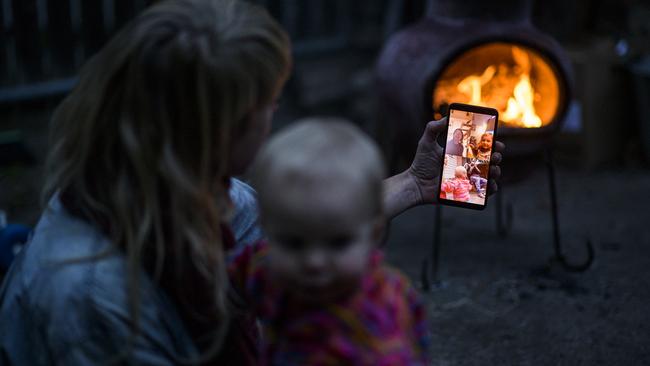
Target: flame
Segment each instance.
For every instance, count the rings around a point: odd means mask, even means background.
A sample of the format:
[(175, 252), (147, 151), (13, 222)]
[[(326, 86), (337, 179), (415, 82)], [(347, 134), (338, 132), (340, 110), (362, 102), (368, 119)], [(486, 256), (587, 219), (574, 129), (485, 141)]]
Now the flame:
[[(535, 91), (530, 81), (531, 63), (527, 52), (517, 47), (512, 46), (512, 56), (517, 66), (512, 69), (518, 74), (518, 81), (515, 86), (510, 97), (508, 99), (506, 109), (501, 115), (501, 120), (524, 127), (531, 128), (542, 127), (542, 119), (536, 114), (534, 103)], [(502, 65), (499, 69), (499, 75), (497, 75), (497, 68), (493, 65), (486, 68), (481, 75), (470, 75), (459, 82), (457, 86), (458, 91), (469, 97), (469, 104), (484, 106), (489, 106), (483, 95), (485, 87), (496, 78), (510, 78), (504, 74), (510, 70)]]
[(490, 66), (485, 69), (482, 75), (478, 76), (471, 75), (462, 80), (458, 85), (458, 90), (463, 93), (469, 95), (471, 99), (470, 100), (469, 104), (480, 105), (484, 105), (481, 95), (482, 90), (482, 86), (488, 83), (493, 77), (496, 72), (496, 68), (494, 66)]
[(522, 75), (514, 90), (514, 97), (509, 98), (506, 111), (502, 115), (502, 120), (509, 122), (513, 122), (519, 120), (524, 127), (531, 128), (542, 127), (542, 120), (535, 112), (533, 101), (534, 92), (528, 75)]

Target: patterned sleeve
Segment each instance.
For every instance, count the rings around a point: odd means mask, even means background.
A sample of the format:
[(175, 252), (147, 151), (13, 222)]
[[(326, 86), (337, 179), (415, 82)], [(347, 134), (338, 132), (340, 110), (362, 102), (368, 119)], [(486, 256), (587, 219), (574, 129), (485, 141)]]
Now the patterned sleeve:
[(411, 282), (401, 271), (385, 266), (384, 275), (381, 281), (385, 284), (389, 284), (390, 289), (386, 294), (388, 299), (396, 296), (401, 299), (400, 306), (396, 308), (399, 313), (397, 316), (400, 320), (399, 322), (403, 332), (403, 336), (407, 339), (411, 347), (411, 351), (410, 358), (405, 358), (401, 364), (418, 365), (426, 365), (429, 359), (430, 338), (429, 327), (426, 316), (426, 305), (421, 295)]
[(262, 263), (266, 258), (268, 254), (268, 244), (264, 241), (259, 241), (253, 244), (241, 247), (235, 250), (235, 252), (228, 257), (228, 272), (231, 284), (238, 293), (249, 303), (260, 295), (257, 290), (261, 288), (260, 285), (264, 276)]
[[(363, 277), (358, 293), (350, 298), (340, 300), (321, 307), (304, 310), (282, 319), (282, 332), (271, 333), (274, 338), (267, 338), (273, 346), (272, 351), (269, 355), (272, 364), (291, 365), (398, 365), (423, 366), (427, 363), (429, 342), (427, 326), (425, 318), (425, 307), (417, 291), (410, 285), (410, 281), (398, 271), (378, 264)], [(372, 262), (380, 262), (380, 257), (373, 257)]]
[(426, 315), (425, 305), (421, 296), (415, 288), (409, 284), (406, 289), (406, 297), (413, 317), (414, 331), (414, 335), (422, 353), (423, 359), (428, 359), (429, 355), (430, 339), (430, 335)]

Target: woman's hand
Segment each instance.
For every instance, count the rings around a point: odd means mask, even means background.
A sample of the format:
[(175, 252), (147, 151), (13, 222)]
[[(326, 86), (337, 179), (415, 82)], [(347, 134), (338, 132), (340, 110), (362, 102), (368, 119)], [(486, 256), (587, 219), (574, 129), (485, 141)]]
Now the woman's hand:
[[(436, 194), (438, 189), (439, 177), (441, 173), (443, 154), (443, 149), (437, 142), (438, 135), (445, 132), (447, 124), (447, 118), (436, 121), (432, 121), (427, 124), (424, 133), (419, 141), (417, 150), (413, 161), (407, 172), (412, 178), (417, 186), (420, 193), (420, 200), (415, 204), (430, 203), (438, 202)], [(501, 174), (500, 164), (502, 160), (502, 156), (501, 152), (505, 149), (505, 145), (499, 141), (495, 141), (493, 152), (490, 162), (490, 178), (489, 183), (490, 187), (489, 191), (491, 195), (499, 190), (497, 182)]]
[(437, 198), (436, 194), (438, 189), (439, 177), (444, 157), (443, 154), (443, 148), (438, 144), (437, 139), (440, 133), (445, 133), (447, 126), (447, 118), (436, 121), (430, 121), (426, 126), (423, 134), (419, 141), (415, 156), (411, 165), (405, 173), (414, 181), (419, 193), (419, 200), (414, 204), (429, 203), (436, 202)]
[[(389, 178), (384, 182), (385, 194), (385, 208), (387, 216), (391, 218), (413, 206), (426, 203), (434, 203), (438, 201), (437, 193), (443, 158), (443, 149), (437, 142), (438, 134), (446, 132), (447, 118), (427, 123), (424, 133), (419, 141), (416, 153), (411, 166), (404, 172)], [(490, 169), (489, 191), (491, 195), (499, 190), (497, 182), (501, 174), (500, 165), (502, 158), (501, 152), (505, 149), (505, 144), (495, 140)]]

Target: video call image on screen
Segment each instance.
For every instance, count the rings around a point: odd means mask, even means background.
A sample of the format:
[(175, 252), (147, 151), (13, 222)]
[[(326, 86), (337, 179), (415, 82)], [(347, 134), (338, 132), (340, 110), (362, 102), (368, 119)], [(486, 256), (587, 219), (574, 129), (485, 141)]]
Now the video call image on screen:
[(485, 204), (489, 168), (495, 125), (495, 116), (455, 110), (451, 110), (444, 161), (440, 194), (440, 198), (455, 201), (481, 205)]

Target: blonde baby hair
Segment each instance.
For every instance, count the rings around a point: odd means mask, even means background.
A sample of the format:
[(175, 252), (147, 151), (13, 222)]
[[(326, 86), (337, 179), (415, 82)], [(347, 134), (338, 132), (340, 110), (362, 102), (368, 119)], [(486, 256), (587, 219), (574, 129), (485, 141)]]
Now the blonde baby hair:
[(465, 167), (461, 166), (457, 166), (455, 169), (455, 177), (458, 178), (467, 178), (467, 171)]
[(376, 144), (357, 127), (346, 120), (328, 117), (312, 117), (297, 121), (292, 125), (276, 133), (260, 151), (253, 169), (253, 181), (259, 194), (260, 207), (263, 212), (271, 210), (267, 205), (266, 197), (278, 192), (270, 192), (270, 187), (278, 187), (271, 182), (283, 184), (289, 181), (303, 185), (318, 183), (326, 179), (332, 179), (341, 184), (361, 184), (367, 194), (365, 198), (371, 213), (375, 215), (383, 214), (382, 191), (382, 182), (386, 172), (382, 156)]

